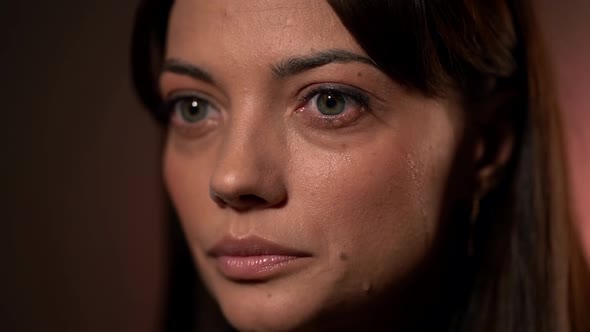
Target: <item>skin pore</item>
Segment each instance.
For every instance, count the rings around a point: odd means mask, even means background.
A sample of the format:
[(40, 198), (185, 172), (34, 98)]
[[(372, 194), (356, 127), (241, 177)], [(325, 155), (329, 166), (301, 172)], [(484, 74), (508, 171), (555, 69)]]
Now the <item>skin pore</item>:
[[(377, 68), (358, 45), (326, 2), (314, 0), (215, 0), (176, 0), (171, 13), (165, 64), (160, 80), (160, 90), (171, 119), (164, 157), (165, 180), (202, 278), (228, 320), (239, 330), (273, 331), (313, 329), (325, 323), (324, 317), (339, 317), (342, 324), (347, 315), (380, 300), (378, 295), (393, 293), (429, 255), (440, 227), (440, 211), (447, 180), (464, 127), (461, 110), (456, 100), (427, 98), (406, 90)], [(272, 271), (246, 281), (223, 272), (211, 250), (223, 239), (247, 239), (253, 236), (305, 254)]]

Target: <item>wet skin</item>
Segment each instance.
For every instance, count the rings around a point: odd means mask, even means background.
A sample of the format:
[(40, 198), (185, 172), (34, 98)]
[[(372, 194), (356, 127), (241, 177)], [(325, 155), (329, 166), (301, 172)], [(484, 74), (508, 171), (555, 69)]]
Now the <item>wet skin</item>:
[(293, 330), (313, 327), (326, 313), (335, 314), (342, 308), (359, 308), (371, 302), (375, 295), (393, 290), (428, 255), (440, 226), (439, 215), (444, 188), (464, 125), (456, 101), (428, 98), (406, 90), (378, 69), (350, 35), (326, 2), (314, 0), (295, 1), (177, 0), (171, 14), (165, 69), (160, 79), (161, 93), (172, 116), (164, 156), (164, 178), (202, 277), (228, 320), (240, 330)]

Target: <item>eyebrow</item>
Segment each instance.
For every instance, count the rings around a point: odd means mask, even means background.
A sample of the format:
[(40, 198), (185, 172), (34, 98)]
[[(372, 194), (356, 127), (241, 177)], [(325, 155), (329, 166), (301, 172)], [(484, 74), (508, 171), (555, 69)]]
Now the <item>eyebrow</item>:
[[(333, 63), (343, 63), (358, 62), (366, 64), (379, 68), (373, 60), (367, 57), (349, 51), (338, 49), (332, 49), (315, 53), (310, 55), (291, 57), (277, 63), (271, 66), (271, 70), (276, 79), (282, 79), (299, 74), (303, 72)], [(189, 76), (196, 79), (216, 86), (216, 82), (211, 74), (204, 69), (177, 58), (172, 58), (165, 61), (162, 68), (161, 73), (170, 72), (177, 74)]]
[(283, 79), (289, 76), (293, 76), (306, 71), (333, 63), (343, 63), (358, 62), (370, 65), (378, 68), (377, 64), (372, 59), (349, 51), (338, 49), (330, 49), (332, 50), (321, 51), (310, 55), (298, 57), (291, 57), (272, 66), (271, 69), (275, 77), (279, 79)]
[(189, 76), (197, 80), (203, 81), (213, 85), (217, 85), (212, 75), (205, 70), (189, 63), (179, 59), (173, 58), (165, 61), (162, 68), (162, 73), (167, 72), (171, 72), (177, 74)]

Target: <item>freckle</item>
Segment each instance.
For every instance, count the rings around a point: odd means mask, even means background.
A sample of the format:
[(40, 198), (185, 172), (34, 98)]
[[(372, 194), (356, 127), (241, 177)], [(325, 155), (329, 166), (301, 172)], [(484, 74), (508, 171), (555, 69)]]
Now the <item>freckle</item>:
[(272, 296), (271, 292), (270, 294), (269, 292), (267, 295), (267, 298), (271, 298)]
[(341, 143), (341, 148), (344, 149), (348, 148), (347, 147), (347, 144), (343, 143), (342, 145)]
[(357, 75), (357, 77), (362, 77), (362, 73), (360, 72), (358, 72)]
[(345, 261), (348, 259), (348, 255), (346, 253), (342, 252), (341, 252), (339, 256), (340, 260)]

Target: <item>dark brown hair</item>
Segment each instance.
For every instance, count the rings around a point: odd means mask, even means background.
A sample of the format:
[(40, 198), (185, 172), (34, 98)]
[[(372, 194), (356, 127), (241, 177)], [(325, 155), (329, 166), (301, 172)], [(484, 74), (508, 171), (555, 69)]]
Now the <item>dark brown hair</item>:
[[(497, 136), (508, 132), (513, 136), (514, 146), (508, 160), (494, 177), (494, 186), (481, 199), (479, 211), (471, 229), (466, 209), (448, 212), (448, 217), (458, 217), (451, 229), (464, 229), (462, 240), (473, 242), (474, 250), (472, 256), (462, 255), (452, 262), (459, 272), (447, 293), (457, 297), (443, 312), (445, 317), (439, 321), (439, 330), (525, 332), (573, 330), (576, 322), (572, 313), (580, 312), (571, 296), (574, 291), (570, 284), (572, 259), (580, 250), (569, 243), (578, 241), (572, 236), (565, 163), (560, 121), (550, 71), (529, 1), (477, 0), (327, 0), (347, 29), (382, 71), (411, 91), (432, 97), (442, 97), (457, 92), (462, 99), (468, 123), (463, 144), (467, 152), (474, 135), (482, 135), (491, 142), (498, 141)], [(160, 103), (156, 84), (166, 40), (167, 22), (172, 0), (145, 0), (139, 8), (133, 40), (133, 76), (138, 94), (148, 109), (156, 110)], [(449, 180), (449, 186), (454, 186), (462, 175), (465, 185), (459, 192), (471, 197), (478, 191), (476, 175), (455, 174)], [(492, 144), (489, 150), (490, 158), (497, 153)]]

